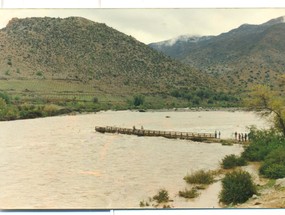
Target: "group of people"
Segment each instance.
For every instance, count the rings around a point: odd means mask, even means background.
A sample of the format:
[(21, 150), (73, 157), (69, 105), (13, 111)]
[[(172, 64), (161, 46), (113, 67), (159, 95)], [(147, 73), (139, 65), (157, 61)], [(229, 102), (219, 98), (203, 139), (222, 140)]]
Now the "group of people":
[(239, 141), (245, 142), (249, 140), (249, 135), (246, 133), (239, 133), (235, 132), (234, 135), (235, 135), (235, 139)]

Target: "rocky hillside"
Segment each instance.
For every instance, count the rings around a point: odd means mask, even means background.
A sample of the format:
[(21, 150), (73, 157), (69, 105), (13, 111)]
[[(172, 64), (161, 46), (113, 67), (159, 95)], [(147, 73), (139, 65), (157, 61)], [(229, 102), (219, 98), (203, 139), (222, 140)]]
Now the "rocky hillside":
[(285, 42), (285, 28), (284, 17), (280, 17), (259, 25), (253, 25), (245, 24), (226, 33), (216, 36), (205, 37), (208, 39), (198, 39), (195, 41), (185, 41), (178, 40), (170, 46), (163, 45), (158, 47), (154, 44), (150, 44), (150, 46), (170, 56), (205, 72), (213, 74), (217, 78), (226, 82), (231, 86), (243, 88), (254, 83), (268, 83), (278, 88), (283, 88), (278, 81), (280, 75), (284, 74)]
[(217, 86), (215, 80), (210, 78), (206, 75), (201, 74), (189, 67), (162, 54), (139, 42), (133, 38), (103, 24), (97, 23), (83, 18), (73, 17), (63, 19), (59, 18), (46, 18), (29, 18), (21, 19), (15, 18), (10, 21), (6, 27), (0, 30), (0, 79), (4, 80), (17, 79), (21, 80), (30, 79), (63, 80), (86, 83), (103, 92), (120, 92), (133, 93), (134, 91), (151, 93), (160, 92), (164, 92), (177, 87), (210, 87)]

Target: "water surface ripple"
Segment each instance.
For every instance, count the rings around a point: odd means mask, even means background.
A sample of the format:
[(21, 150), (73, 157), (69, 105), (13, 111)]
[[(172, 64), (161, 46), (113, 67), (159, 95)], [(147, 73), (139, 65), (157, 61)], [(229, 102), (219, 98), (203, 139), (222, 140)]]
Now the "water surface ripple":
[(232, 153), (239, 154), (242, 150), (242, 146), (224, 146), (215, 143), (209, 144), (180, 140), (168, 139), (160, 137), (141, 137), (116, 134), (102, 134), (94, 131), (94, 126), (105, 126), (138, 127), (142, 126), (146, 129), (203, 132), (221, 131), (223, 138), (231, 137), (234, 131), (245, 132), (247, 126), (254, 124), (261, 127), (266, 123), (251, 112), (226, 112), (222, 111), (196, 112), (148, 112), (144, 113), (125, 111), (114, 112), (109, 111), (93, 114), (55, 117), (5, 122), (0, 122), (0, 209), (33, 209), (116, 208), (137, 208), (141, 200), (146, 200), (157, 193), (158, 188), (166, 188), (174, 201), (172, 205), (176, 207), (218, 207), (216, 194), (220, 188), (220, 184), (218, 183), (209, 188), (206, 193), (195, 200), (188, 201), (177, 196), (178, 191), (188, 187), (182, 179), (186, 174), (201, 169), (215, 169), (219, 167), (219, 163), (224, 156)]

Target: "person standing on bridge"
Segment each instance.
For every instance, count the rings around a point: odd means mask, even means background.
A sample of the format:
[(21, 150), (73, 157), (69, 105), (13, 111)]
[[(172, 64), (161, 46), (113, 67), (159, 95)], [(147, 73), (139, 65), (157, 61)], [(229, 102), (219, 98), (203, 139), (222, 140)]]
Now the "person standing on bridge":
[(219, 130), (219, 140), (221, 137), (221, 132)]
[(217, 131), (215, 129), (215, 138), (217, 138)]

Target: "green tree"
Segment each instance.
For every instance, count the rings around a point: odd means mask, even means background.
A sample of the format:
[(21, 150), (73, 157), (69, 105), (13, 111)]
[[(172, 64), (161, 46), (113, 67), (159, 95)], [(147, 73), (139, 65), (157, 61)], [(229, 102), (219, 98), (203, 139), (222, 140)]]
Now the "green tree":
[(275, 91), (271, 90), (269, 87), (262, 85), (257, 85), (252, 88), (252, 90), (249, 95), (249, 98), (245, 100), (245, 102), (246, 106), (250, 108), (251, 110), (258, 111), (260, 112), (262, 116), (267, 116), (271, 114), (273, 115), (273, 119), (274, 127), (279, 131), (285, 136), (285, 99), (281, 96)]
[(135, 95), (133, 99), (133, 102), (134, 106), (137, 106), (135, 107), (140, 106), (144, 104), (144, 97), (141, 95)]

